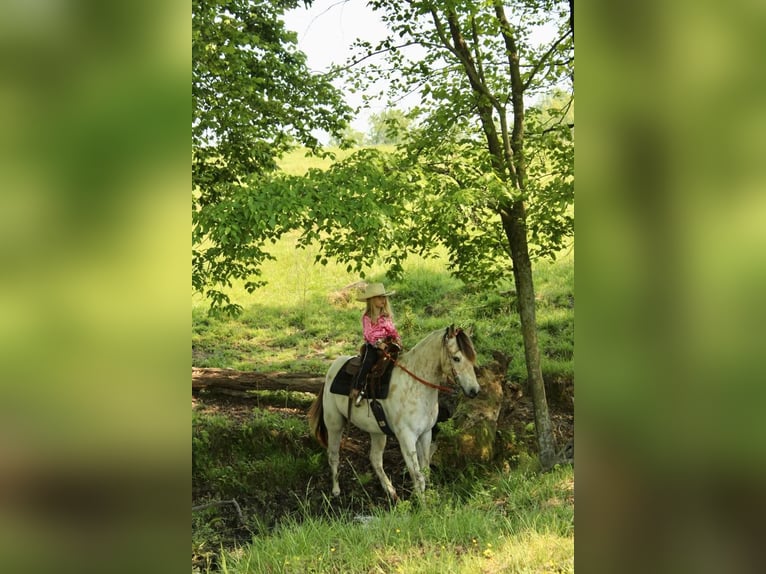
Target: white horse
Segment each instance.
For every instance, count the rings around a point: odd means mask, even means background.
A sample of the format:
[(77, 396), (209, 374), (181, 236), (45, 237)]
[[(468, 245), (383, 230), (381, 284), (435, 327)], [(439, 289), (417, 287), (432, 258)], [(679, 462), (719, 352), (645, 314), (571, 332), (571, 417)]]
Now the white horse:
[[(417, 495), (421, 496), (425, 489), (424, 471), (429, 468), (431, 452), (431, 431), (437, 421), (439, 382), (451, 379), (459, 385), (465, 395), (472, 398), (480, 391), (474, 368), (476, 354), (469, 336), (463, 330), (450, 327), (432, 332), (410, 350), (401, 354), (392, 373), (388, 398), (380, 400), (390, 427), (398, 441)], [(312, 431), (322, 446), (327, 448), (329, 465), (331, 469), (333, 497), (340, 494), (338, 479), (339, 452), (341, 437), (348, 413), (348, 397), (331, 393), (330, 387), (337, 373), (351, 357), (342, 355), (334, 361), (328, 370), (322, 390), (307, 414)], [(383, 454), (387, 436), (383, 433), (366, 401), (361, 406), (351, 408), (351, 423), (371, 435), (370, 462), (384, 489), (393, 500), (397, 500), (397, 493), (383, 468)]]

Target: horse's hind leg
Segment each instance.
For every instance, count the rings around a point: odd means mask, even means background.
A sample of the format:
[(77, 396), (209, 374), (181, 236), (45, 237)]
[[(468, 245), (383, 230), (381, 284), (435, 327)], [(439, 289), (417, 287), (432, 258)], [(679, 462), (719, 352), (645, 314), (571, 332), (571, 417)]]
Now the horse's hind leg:
[(345, 421), (336, 404), (328, 395), (326, 391), (324, 402), (324, 418), (327, 429), (327, 440), (328, 444), (327, 451), (328, 460), (331, 472), (332, 486), (332, 495), (337, 497), (340, 493), (339, 480), (339, 453), (341, 440)]
[(332, 495), (337, 497), (340, 493), (340, 490), (338, 477), (339, 473), (339, 454), (341, 438), (341, 432), (333, 428), (328, 428), (328, 443), (327, 452), (329, 465), (331, 470), (332, 488)]
[(393, 501), (399, 500), (397, 494), (389, 478), (386, 474), (383, 467), (383, 454), (387, 439), (386, 435), (382, 434), (370, 434), (370, 454), (369, 456), (372, 467), (379, 479), (383, 488)]

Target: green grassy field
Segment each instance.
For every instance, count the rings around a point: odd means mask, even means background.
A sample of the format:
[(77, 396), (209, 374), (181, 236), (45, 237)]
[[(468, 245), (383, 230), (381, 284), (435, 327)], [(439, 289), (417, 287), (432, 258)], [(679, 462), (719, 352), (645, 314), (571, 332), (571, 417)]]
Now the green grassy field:
[[(259, 395), (243, 420), (234, 420), (222, 414), (193, 410), (193, 483), (195, 502), (236, 498), (242, 504), (247, 523), (239, 526), (233, 515), (214, 508), (193, 514), (192, 549), (195, 571), (219, 571), (236, 573), (369, 572), (439, 573), (444, 572), (573, 572), (573, 469), (567, 466), (542, 475), (534, 471), (534, 454), (519, 458), (513, 466), (476, 469), (472, 473), (444, 471), (432, 478), (424, 506), (407, 499), (390, 508), (369, 468), (356, 468), (340, 500), (327, 500), (329, 472), (324, 452), (309, 435), (304, 415), (313, 396), (284, 392)], [(360, 342), (362, 303), (338, 296), (342, 289), (362, 278), (331, 261), (326, 265), (315, 264), (316, 248), (296, 249), (297, 235), (285, 236), (271, 248), (275, 259), (264, 264), (263, 276), (269, 283), (251, 294), (238, 284), (227, 291), (244, 310), (236, 319), (208, 316), (208, 304), (197, 295), (192, 296), (192, 366), (229, 368), (262, 372), (288, 371), (323, 375), (336, 355), (356, 352)], [(409, 259), (402, 281), (391, 281), (379, 265), (368, 270), (366, 281), (381, 281), (398, 292), (390, 299), (405, 348), (412, 346), (430, 331), (453, 323), (470, 329), (482, 365), (491, 362), (495, 350), (511, 357), (506, 379), (523, 384), (527, 375), (512, 282), (490, 291), (474, 290), (448, 274), (446, 259)], [(546, 382), (574, 382), (574, 254), (572, 249), (560, 255), (556, 262), (537, 261), (534, 271), (542, 368)], [(285, 159), (284, 169), (294, 174), (327, 164), (326, 160), (306, 159), (298, 152)]]
[[(269, 573), (327, 572), (331, 573), (400, 572), (406, 573), (479, 572), (573, 572), (574, 475), (572, 466), (558, 467), (544, 474), (519, 468), (480, 469), (458, 473), (447, 471), (433, 475), (423, 503), (408, 497), (394, 506), (388, 505), (370, 471), (359, 468), (352, 482), (342, 477), (346, 491), (337, 499), (328, 499), (328, 469), (322, 449), (309, 438), (305, 420), (255, 407), (247, 420), (235, 421), (223, 415), (193, 415), (193, 486), (206, 489), (203, 499), (240, 501), (246, 522), (240, 525), (231, 512), (212, 508), (192, 515), (192, 551), (196, 572)], [(295, 399), (289, 404), (306, 407), (310, 398)], [(392, 474), (395, 483), (403, 478)]]
[[(277, 260), (264, 264), (264, 276), (269, 284), (250, 295), (241, 285), (227, 291), (245, 309), (238, 318), (222, 319), (207, 316), (208, 305), (198, 296), (192, 297), (192, 366), (230, 368), (263, 372), (288, 371), (323, 374), (333, 357), (356, 350), (361, 339), (360, 317), (364, 307), (362, 303), (337, 299), (336, 293), (362, 278), (347, 272), (343, 266), (331, 262), (324, 266), (314, 263), (316, 251), (297, 249), (295, 235), (283, 238), (271, 251)], [(520, 381), (526, 378), (519, 319), (512, 296), (512, 285), (487, 292), (473, 292), (447, 273), (445, 260), (424, 260), (415, 258), (406, 265), (404, 279), (399, 282), (389, 281), (381, 267), (373, 267), (367, 275), (368, 281), (381, 281), (398, 293), (391, 298), (397, 325), (406, 347), (411, 346), (432, 330), (452, 323), (471, 329), (481, 363), (487, 362), (496, 349), (510, 356), (509, 378)], [(535, 267), (538, 324), (544, 378), (573, 380), (573, 336), (574, 322), (573, 255), (571, 251), (561, 255), (555, 263), (540, 261)]]
[(573, 555), (573, 481), (570, 469), (560, 469), (540, 477), (513, 474), (496, 478), (475, 489), (468, 500), (451, 500), (445, 493), (432, 491), (427, 504), (417, 509), (408, 503), (401, 503), (391, 510), (379, 510), (370, 515), (349, 520), (338, 520), (331, 517), (307, 517), (301, 520), (288, 520), (271, 535), (254, 537), (251, 545), (225, 554), (222, 571), (243, 574), (249, 572), (326, 572), (349, 573), (382, 572), (420, 573), (425, 574), (495, 572), (574, 572)]
[[(333, 296), (344, 287), (363, 278), (330, 261), (327, 265), (314, 264), (317, 248), (297, 249), (297, 233), (284, 237), (270, 249), (276, 260), (264, 263), (263, 276), (269, 283), (250, 295), (240, 283), (227, 291), (245, 310), (237, 319), (216, 319), (207, 315), (208, 305), (197, 294), (192, 297), (193, 338), (193, 367), (224, 367), (265, 372), (283, 370), (323, 374), (332, 358), (340, 354), (355, 351), (360, 341), (360, 317), (363, 303), (340, 301)], [(392, 299), (397, 325), (406, 346), (413, 345), (431, 330), (454, 323), (471, 330), (482, 361), (487, 361), (493, 351), (500, 351), (511, 357), (509, 379), (520, 381), (526, 379), (519, 319), (515, 309), (513, 281), (492, 291), (474, 291), (449, 275), (446, 260), (414, 257), (406, 263), (403, 281), (389, 281), (382, 266), (374, 265), (367, 272), (367, 281), (381, 281), (398, 292)], [(537, 261), (534, 267), (534, 278), (537, 297), (537, 315), (544, 378), (555, 380), (573, 380), (574, 270), (574, 247), (558, 255), (557, 262)], [(295, 151), (282, 161), (283, 170), (298, 174), (311, 167), (328, 166), (331, 160), (305, 157), (302, 151)], [(348, 155), (348, 151), (334, 150), (339, 159)]]

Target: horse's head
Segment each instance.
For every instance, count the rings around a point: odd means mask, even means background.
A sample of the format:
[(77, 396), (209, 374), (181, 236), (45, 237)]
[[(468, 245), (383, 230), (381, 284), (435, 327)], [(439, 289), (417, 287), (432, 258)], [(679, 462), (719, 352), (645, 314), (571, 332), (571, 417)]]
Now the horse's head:
[(480, 389), (474, 369), (476, 354), (470, 337), (462, 329), (451, 326), (446, 329), (443, 338), (445, 352), (442, 358), (442, 369), (444, 373), (451, 374), (466, 396), (472, 398), (476, 396)]

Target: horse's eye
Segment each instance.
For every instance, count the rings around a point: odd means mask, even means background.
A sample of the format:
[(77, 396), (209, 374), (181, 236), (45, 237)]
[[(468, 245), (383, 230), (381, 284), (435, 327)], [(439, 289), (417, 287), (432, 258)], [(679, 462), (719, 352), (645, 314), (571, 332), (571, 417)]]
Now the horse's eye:
[(461, 359), (460, 358), (459, 356), (454, 356), (453, 359), (454, 362), (459, 363)]

